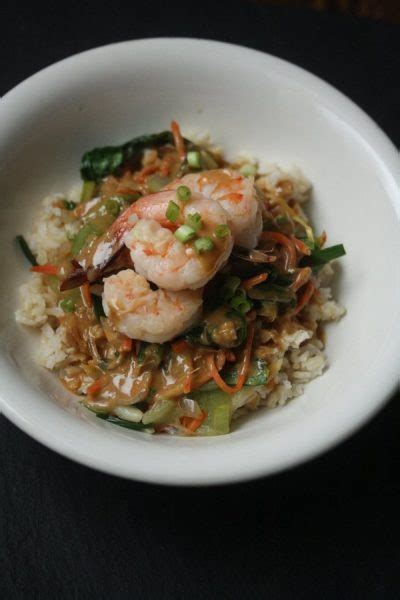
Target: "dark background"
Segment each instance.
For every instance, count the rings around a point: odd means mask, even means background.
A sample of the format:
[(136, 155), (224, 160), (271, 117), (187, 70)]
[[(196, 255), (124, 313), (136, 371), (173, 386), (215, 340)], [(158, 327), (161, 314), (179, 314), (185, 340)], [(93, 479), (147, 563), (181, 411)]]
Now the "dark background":
[[(179, 489), (145, 485), (107, 476), (77, 465), (45, 449), (0, 416), (0, 598), (154, 599), (219, 598), (367, 599), (400, 598), (399, 558), (399, 400), (398, 396), (362, 431), (336, 449), (297, 469), (253, 483), (219, 488)], [(99, 45), (125, 39), (163, 35), (194, 36), (230, 41), (270, 52), (300, 65), (329, 81), (356, 101), (383, 127), (396, 144), (400, 144), (400, 26), (297, 8), (268, 6), (246, 0), (183, 2), (108, 3), (107, 7), (83, 1), (54, 4), (53, 9), (7, 1), (0, 6), (1, 44), (0, 94), (37, 70), (71, 54)]]

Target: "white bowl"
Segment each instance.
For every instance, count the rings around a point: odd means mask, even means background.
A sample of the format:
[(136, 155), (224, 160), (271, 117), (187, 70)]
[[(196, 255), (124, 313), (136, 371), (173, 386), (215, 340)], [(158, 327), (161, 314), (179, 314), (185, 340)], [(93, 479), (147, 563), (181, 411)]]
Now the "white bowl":
[[(380, 408), (397, 385), (400, 353), (400, 271), (399, 198), (400, 164), (397, 151), (380, 129), (352, 102), (318, 78), (280, 59), (244, 48), (208, 41), (185, 39), (149, 39), (106, 46), (66, 59), (36, 74), (8, 93), (0, 102), (1, 254), (1, 306), (0, 393), (2, 410), (11, 421), (45, 445), (73, 459), (106, 472), (135, 479), (166, 484), (214, 484), (238, 481), (276, 472), (306, 460), (336, 444), (357, 429)], [(165, 129), (173, 117), (184, 127), (210, 131), (214, 140), (222, 144), (230, 157), (244, 149), (263, 159), (300, 167), (313, 182), (315, 191), (311, 211), (317, 229), (327, 228), (330, 243), (344, 242), (346, 249), (335, 292), (348, 311), (346, 318), (328, 329), (327, 351), (330, 367), (324, 375), (307, 386), (304, 395), (279, 410), (261, 410), (235, 426), (233, 433), (224, 437), (190, 439), (147, 435), (126, 431), (108, 424), (81, 410), (71, 410), (69, 397), (55, 377), (36, 366), (31, 356), (38, 337), (13, 322), (18, 285), (27, 278), (27, 264), (13, 244), (14, 235), (28, 230), (41, 198), (49, 193), (68, 190), (77, 179), (81, 153), (95, 146), (124, 142), (135, 135)]]

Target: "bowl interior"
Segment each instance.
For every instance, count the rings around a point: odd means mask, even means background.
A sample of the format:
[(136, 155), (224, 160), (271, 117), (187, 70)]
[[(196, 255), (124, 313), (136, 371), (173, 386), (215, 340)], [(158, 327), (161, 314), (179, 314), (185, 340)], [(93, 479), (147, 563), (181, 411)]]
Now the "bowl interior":
[[(346, 98), (310, 74), (273, 57), (242, 48), (207, 41), (157, 39), (107, 46), (61, 62), (29, 79), (0, 101), (1, 253), (0, 275), (3, 289), (0, 300), (1, 354), (0, 395), (4, 412), (34, 437), (76, 460), (116, 474), (161, 483), (216, 483), (243, 479), (275, 471), (310, 457), (346, 436), (378, 408), (396, 384), (396, 361), (399, 355), (399, 278), (400, 238), (398, 234), (399, 204), (399, 164), (395, 149), (376, 126)], [(313, 198), (308, 209), (318, 230), (326, 229), (330, 244), (343, 242), (348, 252), (336, 277), (335, 294), (349, 312), (341, 322), (328, 328), (327, 350), (330, 366), (324, 375), (307, 386), (303, 395), (282, 409), (262, 410), (238, 423), (230, 436), (204, 439), (185, 439), (142, 435), (114, 428), (77, 409), (55, 378), (35, 365), (32, 355), (37, 339), (35, 333), (18, 327), (13, 320), (18, 285), (27, 278), (27, 264), (12, 242), (15, 234), (27, 232), (43, 195), (68, 191), (78, 180), (81, 153), (95, 146), (120, 143), (136, 135), (166, 129), (172, 117), (178, 120), (184, 130), (208, 131), (232, 158), (243, 149), (266, 161), (299, 166), (314, 185)]]

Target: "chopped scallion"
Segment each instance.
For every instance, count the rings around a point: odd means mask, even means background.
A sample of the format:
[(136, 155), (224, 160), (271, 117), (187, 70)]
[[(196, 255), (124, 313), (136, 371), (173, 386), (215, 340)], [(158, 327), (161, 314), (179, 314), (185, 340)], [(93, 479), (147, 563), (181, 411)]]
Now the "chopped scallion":
[(179, 216), (180, 211), (179, 207), (175, 202), (171, 201), (170, 201), (167, 206), (166, 215), (167, 219), (171, 222), (176, 222)]
[(311, 258), (314, 265), (318, 265), (326, 263), (343, 256), (346, 254), (345, 247), (341, 244), (322, 249), (315, 248), (311, 253)]
[(210, 237), (202, 237), (194, 241), (194, 246), (197, 252), (200, 253), (211, 251), (214, 247), (214, 243)]
[(199, 151), (189, 151), (187, 154), (187, 160), (190, 167), (196, 169), (200, 169), (202, 165), (201, 162), (201, 155)]
[(196, 232), (193, 228), (188, 225), (184, 224), (179, 227), (176, 231), (174, 235), (180, 242), (185, 243), (189, 241), (195, 237), (196, 236)]
[(182, 185), (177, 188), (177, 198), (183, 203), (187, 203), (190, 199), (191, 195), (191, 191), (188, 186)]
[(202, 222), (201, 217), (199, 213), (192, 213), (187, 216), (187, 224), (193, 229), (197, 232), (199, 231), (202, 225)]
[(253, 164), (249, 163), (245, 163), (240, 169), (240, 173), (246, 177), (252, 176), (256, 174), (257, 170), (257, 167)]
[(247, 313), (251, 309), (253, 305), (251, 301), (248, 300), (245, 296), (239, 295), (235, 295), (230, 301), (229, 303), (232, 308), (243, 314)]
[(64, 298), (64, 299), (60, 301), (60, 307), (63, 311), (67, 313), (71, 313), (73, 312), (75, 308), (75, 304), (73, 300), (70, 298)]
[(229, 226), (225, 224), (219, 224), (221, 225), (217, 225), (215, 229), (215, 235), (219, 238), (223, 238), (229, 235), (230, 231)]

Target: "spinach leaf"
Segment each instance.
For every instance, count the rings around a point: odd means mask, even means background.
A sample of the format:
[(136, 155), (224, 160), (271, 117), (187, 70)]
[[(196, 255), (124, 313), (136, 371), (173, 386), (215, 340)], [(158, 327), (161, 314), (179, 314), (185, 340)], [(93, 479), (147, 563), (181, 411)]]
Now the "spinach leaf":
[[(173, 145), (173, 137), (171, 132), (167, 130), (159, 133), (143, 135), (135, 138), (124, 144), (117, 146), (107, 146), (93, 149), (85, 153), (82, 158), (81, 165), (81, 178), (88, 181), (97, 181), (108, 175), (118, 175), (124, 163), (133, 159), (146, 148), (155, 148), (167, 144)], [(186, 146), (193, 146), (188, 140), (184, 139)]]

